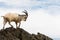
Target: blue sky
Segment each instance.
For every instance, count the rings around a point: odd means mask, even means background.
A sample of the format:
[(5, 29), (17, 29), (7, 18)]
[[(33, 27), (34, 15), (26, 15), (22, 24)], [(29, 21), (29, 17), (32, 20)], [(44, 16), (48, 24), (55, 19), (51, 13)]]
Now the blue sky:
[[(4, 13), (12, 12), (16, 13), (14, 12), (19, 13), (23, 10), (26, 9), (28, 11), (29, 15), (28, 20), (27, 19), (26, 23), (24, 23), (26, 22), (22, 23), (21, 27), (32, 33), (36, 33), (39, 32), (48, 36), (52, 37), (53, 38), (58, 37), (59, 39), (60, 35), (60, 31), (59, 33), (60, 27), (60, 0), (0, 0), (0, 16), (6, 14)], [(2, 17), (0, 21), (0, 25), (4, 26), (2, 25), (3, 23), (1, 21), (3, 20)], [(8, 25), (8, 24), (7, 23), (7, 25)], [(26, 26), (26, 27), (25, 28), (25, 26)], [(30, 27), (29, 28), (29, 26), (30, 26)], [(2, 27), (1, 26), (1, 28), (2, 28)], [(31, 30), (30, 31), (30, 29), (31, 29)]]
[(32, 8), (32, 7), (41, 8), (48, 8), (50, 6), (60, 6), (60, 4), (59, 0), (26, 0), (28, 1), (24, 0), (16, 0), (18, 1), (14, 0), (16, 1), (12, 0), (14, 1), (10, 0), (12, 1), (8, 0), (10, 1), (4, 0), (6, 1), (0, 1), (0, 6), (5, 8), (9, 7), (7, 8), (16, 8), (14, 7), (18, 8), (23, 7), (21, 8), (25, 7)]
[(14, 1), (10, 0), (9, 1), (5, 0), (5, 1), (4, 0), (0, 1), (0, 7), (8, 8), (6, 7), (11, 8), (15, 7), (13, 8), (18, 7), (20, 8), (21, 6), (22, 8), (25, 7), (31, 8), (33, 7), (42, 8), (46, 8), (44, 7), (48, 8), (50, 6), (60, 6), (60, 1), (58, 0), (26, 0), (28, 1), (24, 0), (16, 0), (18, 1), (14, 0), (16, 1), (12, 0)]
[[(53, 15), (58, 14), (59, 16), (60, 12), (59, 14), (60, 6), (60, 0), (16, 0), (18, 1), (14, 0), (13, 1), (11, 0), (0, 0), (0, 8), (4, 9), (2, 8), (9, 9), (14, 9), (12, 8), (17, 9), (24, 9), (31, 10), (40, 9), (44, 9), (49, 11), (50, 12), (52, 13), (49, 14), (55, 14)], [(55, 11), (57, 12), (59, 13), (55, 13)], [(54, 12), (52, 12), (52, 11), (53, 11)]]

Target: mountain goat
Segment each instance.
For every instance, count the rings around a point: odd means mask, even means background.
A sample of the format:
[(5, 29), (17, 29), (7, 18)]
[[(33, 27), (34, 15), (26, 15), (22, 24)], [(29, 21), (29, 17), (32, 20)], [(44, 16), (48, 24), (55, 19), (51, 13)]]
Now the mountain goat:
[(21, 21), (26, 21), (26, 20), (28, 16), (28, 12), (26, 10), (22, 12), (26, 14), (24, 15), (17, 14), (13, 13), (7, 13), (6, 15), (2, 16), (4, 20), (3, 23), (3, 30), (4, 28), (6, 23), (8, 22), (11, 27), (13, 27), (11, 24), (11, 22), (15, 22), (16, 26), (17, 29), (17, 24), (19, 23), (19, 26), (18, 27), (20, 27)]

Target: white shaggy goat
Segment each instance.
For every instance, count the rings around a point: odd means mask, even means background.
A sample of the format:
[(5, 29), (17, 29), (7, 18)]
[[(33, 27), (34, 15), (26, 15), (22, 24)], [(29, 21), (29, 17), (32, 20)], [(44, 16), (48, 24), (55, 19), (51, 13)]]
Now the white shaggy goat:
[(4, 28), (6, 23), (8, 22), (10, 26), (11, 25), (12, 28), (13, 26), (12, 27), (11, 22), (15, 22), (16, 24), (16, 29), (17, 27), (18, 22), (19, 24), (18, 28), (19, 26), (20, 28), (21, 21), (26, 21), (26, 20), (28, 16), (28, 14), (26, 10), (22, 12), (26, 14), (24, 15), (16, 14), (12, 13), (8, 13), (3, 16), (2, 16), (4, 20), (3, 23), (3, 30)]

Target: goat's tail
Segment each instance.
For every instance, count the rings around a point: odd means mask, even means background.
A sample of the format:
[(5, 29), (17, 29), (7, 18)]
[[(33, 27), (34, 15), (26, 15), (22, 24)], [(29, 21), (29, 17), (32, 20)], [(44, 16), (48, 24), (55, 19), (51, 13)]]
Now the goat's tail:
[(0, 16), (4, 18), (6, 17), (2, 16)]
[(0, 16), (3, 17), (5, 16)]
[(4, 20), (6, 20), (8, 19), (4, 16), (0, 16), (3, 17)]

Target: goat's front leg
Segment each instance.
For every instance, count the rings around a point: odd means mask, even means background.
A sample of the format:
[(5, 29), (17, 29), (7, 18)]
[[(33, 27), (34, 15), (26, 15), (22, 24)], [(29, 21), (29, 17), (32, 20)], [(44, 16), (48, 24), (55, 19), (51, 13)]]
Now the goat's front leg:
[(10, 24), (12, 28), (13, 26), (13, 24), (12, 26), (10, 22), (9, 21), (9, 26)]
[(20, 27), (21, 23), (22, 22), (19, 22), (19, 26), (17, 27)]
[(16, 26), (17, 29), (17, 22), (15, 22)]

